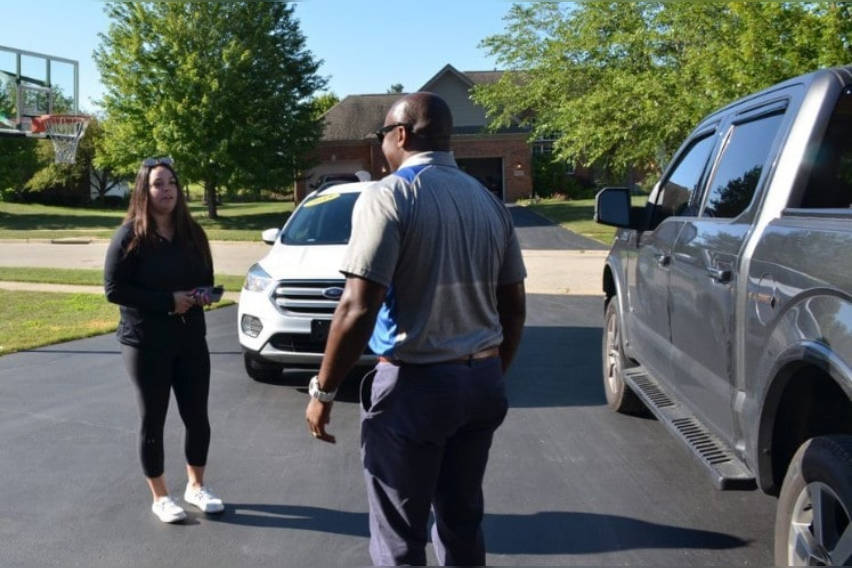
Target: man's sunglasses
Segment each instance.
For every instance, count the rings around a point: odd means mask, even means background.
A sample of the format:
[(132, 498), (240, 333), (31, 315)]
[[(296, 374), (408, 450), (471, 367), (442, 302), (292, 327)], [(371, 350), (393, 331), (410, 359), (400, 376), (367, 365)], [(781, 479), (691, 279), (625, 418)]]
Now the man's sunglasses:
[(413, 124), (397, 122), (392, 124), (387, 125), (375, 131), (374, 134), (377, 138), (380, 143), (382, 142), (385, 135), (392, 130), (397, 127), (401, 126), (409, 129), (413, 128)]
[(143, 161), (142, 165), (145, 167), (152, 167), (164, 165), (168, 166), (172, 166), (174, 162), (172, 158), (168, 157), (161, 157), (157, 158), (147, 158)]

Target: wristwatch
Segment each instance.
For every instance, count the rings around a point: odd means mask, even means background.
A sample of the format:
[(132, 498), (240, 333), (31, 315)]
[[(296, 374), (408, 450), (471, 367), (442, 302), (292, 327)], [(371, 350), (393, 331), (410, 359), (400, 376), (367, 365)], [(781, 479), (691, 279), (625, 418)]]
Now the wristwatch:
[(325, 403), (333, 401), (337, 393), (337, 389), (330, 391), (324, 391), (319, 388), (318, 377), (316, 374), (315, 376), (311, 378), (308, 388), (308, 392), (311, 397)]

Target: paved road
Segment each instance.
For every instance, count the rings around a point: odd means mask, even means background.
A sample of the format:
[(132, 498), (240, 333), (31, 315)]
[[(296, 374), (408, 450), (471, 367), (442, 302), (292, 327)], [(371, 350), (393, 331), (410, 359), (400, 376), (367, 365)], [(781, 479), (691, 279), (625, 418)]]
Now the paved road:
[[(331, 428), (338, 438), (337, 446), (324, 445), (307, 436), (303, 418), (305, 373), (293, 373), (277, 384), (254, 383), (244, 375), (235, 333), (235, 307), (210, 312), (208, 322), (213, 367), (211, 399), (213, 434), (208, 480), (229, 502), (220, 518), (193, 514), (184, 526), (162, 526), (151, 513), (135, 450), (137, 413), (133, 392), (111, 334), (0, 357), (0, 566), (271, 566), (368, 565), (366, 504), (359, 465), (357, 411), (352, 381), (336, 405)], [(770, 565), (774, 500), (755, 492), (725, 493), (715, 491), (700, 469), (655, 420), (618, 416), (606, 410), (600, 379), (601, 302), (599, 297), (531, 295), (529, 317), (518, 359), (508, 378), (512, 409), (496, 438), (485, 486), (487, 513), (484, 523), (491, 565)], [(176, 491), (185, 480), (181, 462), (182, 431), (173, 405), (166, 425), (167, 477)]]

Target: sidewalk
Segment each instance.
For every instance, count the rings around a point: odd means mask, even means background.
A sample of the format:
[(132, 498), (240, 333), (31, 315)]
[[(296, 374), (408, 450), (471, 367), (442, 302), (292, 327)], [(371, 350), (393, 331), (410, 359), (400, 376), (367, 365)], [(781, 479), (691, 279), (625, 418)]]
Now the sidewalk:
[[(527, 293), (537, 294), (602, 295), (601, 276), (607, 251), (522, 250), (528, 274), (525, 284)], [(0, 245), (0, 266), (102, 269), (107, 242), (94, 242), (88, 245), (22, 244), (5, 242)], [(260, 247), (252, 243), (212, 243), (215, 265), (219, 274), (244, 275), (250, 266), (264, 255), (269, 246)], [(103, 293), (102, 286), (84, 286), (0, 281), (0, 289), (38, 291)], [(239, 293), (226, 291), (225, 298), (237, 301)]]

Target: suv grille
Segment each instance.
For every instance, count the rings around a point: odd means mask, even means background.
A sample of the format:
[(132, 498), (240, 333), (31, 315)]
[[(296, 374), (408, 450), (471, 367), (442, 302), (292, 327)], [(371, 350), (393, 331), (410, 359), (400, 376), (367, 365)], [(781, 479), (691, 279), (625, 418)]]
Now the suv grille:
[(345, 280), (281, 280), (277, 285), (272, 295), (272, 301), (281, 312), (309, 315), (329, 316), (333, 313), (339, 302), (340, 294), (345, 284)]
[[(324, 352), (326, 340), (318, 341), (312, 340), (309, 335), (297, 334), (278, 333), (273, 335), (268, 342), (275, 348), (282, 351), (301, 353), (317, 353), (321, 354)], [(374, 354), (368, 345), (364, 350), (364, 354)]]

